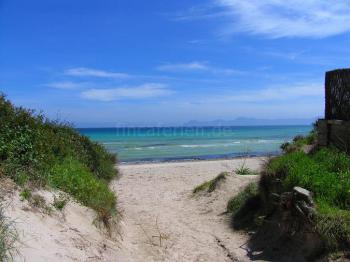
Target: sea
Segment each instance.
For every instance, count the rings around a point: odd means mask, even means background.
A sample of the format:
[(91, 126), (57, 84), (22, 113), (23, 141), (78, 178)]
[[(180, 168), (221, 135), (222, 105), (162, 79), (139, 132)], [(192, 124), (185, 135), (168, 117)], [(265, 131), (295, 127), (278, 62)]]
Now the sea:
[(79, 128), (78, 131), (82, 134), (103, 145), (112, 153), (117, 153), (120, 162), (161, 162), (187, 160), (204, 160), (254, 156), (276, 155), (281, 153), (280, 146), (282, 143), (290, 141), (297, 135), (306, 135), (312, 130), (312, 126), (240, 126), (218, 127), (151, 127), (119, 128)]

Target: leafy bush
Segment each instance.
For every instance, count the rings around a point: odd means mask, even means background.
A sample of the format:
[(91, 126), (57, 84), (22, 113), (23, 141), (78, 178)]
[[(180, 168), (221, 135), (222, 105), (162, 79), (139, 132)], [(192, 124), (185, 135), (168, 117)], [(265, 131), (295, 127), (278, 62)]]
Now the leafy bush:
[(213, 179), (209, 181), (207, 181), (203, 183), (195, 188), (194, 187), (193, 193), (195, 194), (202, 191), (213, 192), (217, 187), (220, 181), (225, 180), (228, 174), (227, 172), (223, 172), (221, 173)]
[(116, 160), (115, 155), (111, 154), (98, 144), (90, 141), (87, 137), (81, 135), (74, 129), (67, 124), (56, 121), (50, 121), (41, 114), (37, 114), (33, 111), (13, 106), (4, 96), (0, 96), (0, 162), (6, 174), (18, 181), (26, 177), (32, 181), (36, 181), (40, 183), (45, 183), (49, 175), (49, 171), (53, 164), (61, 161), (68, 156), (75, 158), (86, 166), (96, 177), (104, 179), (108, 181), (115, 177), (116, 173), (114, 166)]
[[(0, 167), (5, 175), (9, 176), (21, 186), (25, 186), (29, 183), (33, 186), (43, 186), (49, 183), (72, 195), (82, 203), (96, 210), (99, 216), (105, 219), (111, 215), (110, 211), (114, 210), (115, 200), (114, 195), (105, 184), (117, 175), (117, 171), (114, 167), (116, 160), (116, 156), (107, 152), (105, 148), (97, 143), (90, 141), (87, 137), (80, 135), (77, 131), (67, 124), (49, 120), (41, 114), (37, 114), (33, 111), (14, 106), (0, 94)], [(27, 194), (23, 193), (22, 197), (26, 198)]]

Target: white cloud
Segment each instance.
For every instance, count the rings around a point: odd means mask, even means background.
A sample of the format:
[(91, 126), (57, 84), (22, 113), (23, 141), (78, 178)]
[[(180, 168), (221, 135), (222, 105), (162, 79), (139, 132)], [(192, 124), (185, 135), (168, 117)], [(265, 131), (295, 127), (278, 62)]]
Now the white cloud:
[(272, 101), (277, 102), (286, 101), (291, 102), (289, 101), (293, 99), (312, 98), (323, 98), (324, 94), (324, 88), (322, 84), (316, 83), (312, 83), (308, 84), (298, 84), (293, 86), (279, 87), (270, 87), (258, 90), (241, 92), (236, 94), (227, 94), (223, 96), (214, 97), (209, 99), (215, 102), (223, 102), (227, 101), (247, 103), (248, 102), (256, 103), (263, 102), (270, 102)]
[(209, 68), (207, 65), (207, 63), (194, 61), (193, 62), (187, 63), (170, 63), (159, 66), (159, 67), (156, 68), (161, 71), (199, 71), (208, 70)]
[(87, 68), (83, 67), (79, 67), (77, 68), (72, 68), (65, 71), (65, 74), (71, 76), (77, 76), (81, 77), (85, 76), (90, 77), (109, 78), (126, 78), (130, 76), (127, 74), (117, 72), (113, 72), (95, 69)]
[(224, 33), (229, 34), (239, 31), (262, 35), (273, 38), (292, 37), (300, 37), (323, 38), (339, 34), (344, 33), (350, 30), (350, 2), (346, 0), (258, 0), (215, 0), (216, 4), (224, 8), (229, 12), (226, 16), (230, 17), (231, 22), (230, 26), (225, 25)]
[(111, 101), (127, 99), (144, 99), (158, 97), (172, 94), (174, 92), (162, 84), (150, 83), (134, 87), (123, 87), (108, 89), (90, 89), (82, 92), (82, 97), (86, 99), (102, 101)]
[(184, 63), (168, 63), (160, 66), (156, 68), (157, 70), (171, 72), (179, 72), (198, 71), (207, 72), (217, 74), (229, 75), (238, 74), (243, 74), (244, 72), (242, 71), (229, 68), (221, 68), (210, 66), (208, 62), (204, 62), (192, 61), (194, 62)]
[(68, 81), (63, 81), (65, 82), (55, 82), (47, 84), (45, 85), (52, 88), (63, 89), (74, 89), (82, 87), (83, 84), (81, 83), (76, 83)]

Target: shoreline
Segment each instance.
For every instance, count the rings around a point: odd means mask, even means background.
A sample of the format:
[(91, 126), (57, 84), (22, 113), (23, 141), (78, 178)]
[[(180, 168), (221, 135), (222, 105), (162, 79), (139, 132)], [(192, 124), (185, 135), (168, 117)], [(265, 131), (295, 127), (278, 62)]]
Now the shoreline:
[(245, 156), (239, 155), (241, 156), (229, 156), (225, 157), (209, 158), (187, 158), (156, 160), (147, 160), (125, 161), (119, 161), (118, 166), (142, 165), (153, 164), (162, 164), (179, 163), (183, 163), (204, 162), (211, 162), (227, 160), (251, 159), (255, 159), (269, 157), (273, 157), (278, 156), (281, 154), (277, 152), (269, 154), (252, 154)]

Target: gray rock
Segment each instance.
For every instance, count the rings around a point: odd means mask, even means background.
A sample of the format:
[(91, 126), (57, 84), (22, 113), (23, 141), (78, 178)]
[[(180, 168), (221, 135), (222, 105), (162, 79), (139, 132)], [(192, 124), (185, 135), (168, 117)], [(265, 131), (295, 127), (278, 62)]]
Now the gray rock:
[(301, 200), (305, 201), (308, 205), (313, 206), (314, 206), (313, 198), (312, 197), (312, 193), (309, 191), (303, 188), (299, 187), (294, 187), (293, 190), (294, 195), (296, 199), (297, 200)]

